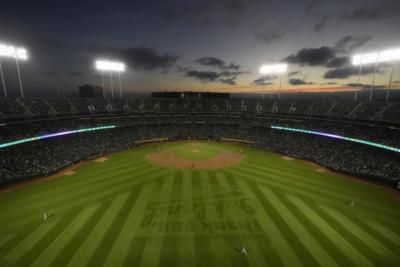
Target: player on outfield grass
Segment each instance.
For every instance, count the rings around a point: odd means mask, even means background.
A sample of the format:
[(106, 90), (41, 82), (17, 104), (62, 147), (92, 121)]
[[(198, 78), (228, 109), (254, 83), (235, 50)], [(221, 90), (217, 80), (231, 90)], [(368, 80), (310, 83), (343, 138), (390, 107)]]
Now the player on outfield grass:
[(44, 212), (43, 217), (43, 221), (46, 221), (48, 217), (47, 212)]
[(246, 246), (242, 246), (241, 250), (241, 254), (243, 255), (247, 255), (247, 251), (245, 247)]
[(350, 201), (350, 206), (353, 207), (354, 207), (354, 203), (355, 204), (353, 200)]

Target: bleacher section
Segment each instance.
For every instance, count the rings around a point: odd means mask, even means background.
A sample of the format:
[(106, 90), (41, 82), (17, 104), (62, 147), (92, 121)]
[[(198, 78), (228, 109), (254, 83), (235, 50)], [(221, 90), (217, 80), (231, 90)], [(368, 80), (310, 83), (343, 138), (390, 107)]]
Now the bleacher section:
[(105, 114), (122, 113), (153, 112), (187, 112), (210, 113), (235, 113), (239, 112), (264, 114), (283, 114), (305, 116), (311, 116), (331, 118), (343, 118), (355, 120), (365, 120), (386, 121), (400, 123), (400, 102), (386, 102), (380, 101), (370, 102), (366, 101), (355, 103), (349, 100), (327, 99), (264, 99), (248, 98), (216, 99), (182, 99), (154, 98), (148, 97), (146, 98), (111, 99), (97, 98), (27, 98), (23, 99), (15, 98), (0, 98), (0, 120), (30, 118), (56, 117), (59, 116)]

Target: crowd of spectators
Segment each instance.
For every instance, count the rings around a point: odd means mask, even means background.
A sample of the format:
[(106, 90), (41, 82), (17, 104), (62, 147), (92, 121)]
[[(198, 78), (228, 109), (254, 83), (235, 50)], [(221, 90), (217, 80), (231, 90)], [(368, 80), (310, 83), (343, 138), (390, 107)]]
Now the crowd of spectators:
[(178, 113), (165, 113), (145, 112), (139, 114), (126, 116), (80, 117), (60, 119), (55, 118), (51, 119), (17, 122), (0, 127), (0, 142), (4, 143), (19, 139), (67, 130), (94, 127), (108, 125), (116, 125), (115, 129), (103, 130), (95, 132), (87, 132), (27, 143), (0, 149), (0, 184), (5, 184), (27, 178), (48, 175), (62, 168), (84, 159), (97, 155), (110, 153), (136, 146), (135, 142), (144, 140), (160, 138), (168, 138), (172, 140), (193, 138), (219, 140), (223, 138), (239, 139), (254, 142), (256, 147), (310, 160), (336, 170), (363, 176), (380, 177), (389, 181), (400, 179), (400, 154), (350, 142), (298, 133), (287, 132), (271, 129), (270, 125), (275, 125), (320, 131), (368, 140), (400, 148), (399, 130), (392, 127), (350, 122), (340, 122), (331, 120), (313, 119), (296, 119), (276, 117), (270, 117), (252, 114), (230, 114), (220, 113), (208, 114), (184, 112)]

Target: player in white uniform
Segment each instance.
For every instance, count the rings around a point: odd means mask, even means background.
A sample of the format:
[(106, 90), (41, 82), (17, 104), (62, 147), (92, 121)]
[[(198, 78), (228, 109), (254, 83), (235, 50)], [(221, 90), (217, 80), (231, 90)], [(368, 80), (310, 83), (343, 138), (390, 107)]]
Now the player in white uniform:
[(241, 254), (243, 255), (247, 255), (247, 251), (245, 247), (243, 245), (241, 249)]

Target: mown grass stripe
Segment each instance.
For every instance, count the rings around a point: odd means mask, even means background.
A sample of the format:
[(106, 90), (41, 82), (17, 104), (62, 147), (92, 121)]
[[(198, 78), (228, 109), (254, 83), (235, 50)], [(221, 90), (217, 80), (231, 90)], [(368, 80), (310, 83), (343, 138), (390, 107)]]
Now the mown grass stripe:
[(144, 236), (134, 236), (132, 240), (130, 245), (129, 252), (125, 258), (122, 266), (130, 267), (133, 266), (138, 266), (142, 259), (143, 255), (143, 251), (148, 237)]
[(166, 235), (163, 240), (164, 241), (159, 241), (162, 243), (162, 247), (160, 251), (161, 255), (160, 254), (159, 262), (158, 266), (162, 267), (163, 266), (178, 266), (179, 259), (178, 257), (179, 255), (177, 249), (177, 236), (171, 235)]
[(294, 205), (298, 208), (300, 212), (304, 214), (309, 220), (309, 225), (313, 224), (331, 241), (334, 246), (334, 249), (340, 250), (344, 257), (340, 257), (338, 254), (338, 259), (346, 261), (346, 258), (352, 261), (350, 262), (352, 263), (346, 262), (346, 266), (350, 266), (354, 265), (359, 266), (373, 266), (373, 264), (366, 258), (351, 244), (341, 235), (332, 227), (315, 211), (298, 196), (290, 195), (286, 195), (286, 198)]
[(243, 167), (250, 170), (257, 170), (264, 173), (274, 174), (274, 170), (276, 175), (280, 178), (283, 172), (284, 176), (291, 181), (296, 180), (302, 183), (315, 185), (320, 188), (332, 192), (341, 192), (343, 195), (352, 197), (352, 199), (361, 200), (367, 209), (371, 209), (371, 207), (379, 210), (395, 214), (396, 213), (400, 215), (398, 209), (387, 206), (387, 192), (379, 188), (361, 183), (358, 183), (351, 180), (339, 177), (333, 173), (319, 173), (315, 171), (316, 166), (312, 166), (306, 162), (298, 162), (305, 166), (302, 171), (298, 172), (292, 168), (292, 164), (285, 168), (279, 161), (275, 164), (266, 166), (262, 164), (258, 164), (248, 166), (244, 165)]
[[(283, 266), (283, 263), (276, 250), (270, 243), (264, 232), (253, 232), (249, 235), (248, 233), (240, 234), (240, 230), (239, 232), (242, 242), (248, 246), (249, 252), (249, 264), (252, 266), (256, 264), (263, 266), (275, 266), (273, 267)], [(245, 201), (250, 202), (248, 191), (245, 194), (238, 199), (235, 199), (239, 204), (235, 209), (229, 206), (225, 207), (228, 217), (235, 220), (251, 220), (258, 223), (261, 228), (262, 227), (256, 216), (256, 211), (254, 206), (249, 209), (246, 209), (239, 205), (245, 205)], [(214, 173), (213, 171), (215, 183), (214, 187), (215, 193), (222, 192), (226, 190), (231, 193), (238, 189), (231, 187), (227, 180), (225, 173), (219, 171)], [(241, 194), (243, 189), (239, 186)], [(250, 231), (258, 231), (253, 229)]]
[(81, 265), (85, 267), (94, 253), (97, 246), (100, 242), (111, 225), (113, 221), (122, 208), (124, 204), (128, 199), (131, 192), (128, 192), (123, 194), (118, 195), (115, 197), (99, 219), (95, 226), (87, 233), (87, 237), (78, 250), (69, 262), (67, 266), (73, 267)]
[(95, 212), (99, 208), (100, 204), (98, 204), (83, 209), (66, 227), (51, 243), (46, 250), (42, 252), (40, 256), (32, 263), (32, 267), (42, 267), (49, 266), (60, 252), (64, 249), (66, 245), (73, 237), (76, 233)]
[[(181, 235), (177, 236), (177, 251), (179, 260), (178, 261), (177, 266), (186, 267), (195, 266), (195, 260), (194, 262), (195, 254), (194, 235), (191, 231), (187, 231), (182, 228)], [(183, 170), (182, 181), (182, 185), (181, 200), (180, 202), (182, 209), (177, 220), (182, 223), (183, 227), (189, 224), (192, 218), (192, 214), (190, 211), (193, 206), (192, 198), (193, 196), (192, 185), (192, 181), (191, 174), (189, 170)]]
[(262, 228), (264, 233), (268, 238), (274, 246), (279, 258), (278, 262), (282, 262), (283, 265), (288, 267), (295, 266), (302, 266), (302, 262), (298, 256), (295, 252), (297, 252), (291, 246), (291, 238), (287, 238), (281, 233), (282, 229), (280, 228), (281, 224), (278, 220), (280, 218), (274, 217), (274, 214), (269, 213), (274, 211), (268, 206), (266, 204), (261, 197), (261, 193), (253, 191), (256, 189), (249, 186), (249, 182), (245, 182), (243, 179), (237, 178), (235, 179), (231, 174), (225, 173), (228, 182), (234, 189), (242, 191), (252, 196), (256, 196), (256, 199), (254, 199), (255, 209), (256, 210), (255, 217), (259, 222)]
[[(365, 222), (371, 219), (370, 218), (363, 216), (357, 212), (357, 205), (355, 210), (349, 206), (348, 205), (347, 209), (342, 209), (340, 210), (344, 216), (345, 216), (349, 219), (361, 229), (363, 229), (363, 231), (367, 233), (381, 244), (387, 249), (391, 251), (393, 254), (397, 255), (398, 250), (400, 247), (399, 247), (389, 239), (388, 239), (378, 231), (371, 227)], [(395, 217), (393, 221), (396, 221)]]
[[(91, 193), (100, 192), (105, 188), (111, 189), (117, 187), (122, 184), (122, 185), (129, 186), (130, 183), (142, 180), (141, 178), (146, 177), (146, 174), (151, 171), (147, 168), (139, 170), (129, 169), (123, 169), (123, 172), (104, 173), (103, 177), (105, 177), (105, 179), (101, 181), (92, 181), (87, 185), (90, 187), (79, 187), (73, 190), (68, 190), (68, 188), (63, 187), (63, 190), (57, 194), (51, 197), (45, 195), (39, 200), (34, 201), (31, 203), (19, 203), (22, 205), (28, 206), (29, 208), (42, 207), (47, 204), (49, 207), (48, 199), (52, 199), (52, 205), (57, 204), (60, 202), (62, 203), (66, 198), (75, 199), (79, 199), (86, 194), (86, 195), (91, 196), (90, 192)], [(164, 170), (160, 168), (156, 168), (151, 170), (153, 172), (161, 172)], [(14, 211), (10, 210), (8, 216), (12, 215), (12, 213), (21, 213), (21, 211), (15, 210)], [(69, 192), (69, 194), (64, 194), (64, 192)], [(28, 198), (26, 201), (30, 201)]]
[[(37, 184), (16, 190), (11, 194), (1, 194), (2, 199), (0, 206), (9, 204), (6, 202), (11, 200), (12, 202), (18, 205), (22, 205), (26, 202), (40, 201), (39, 200), (52, 198), (65, 191), (75, 191), (76, 189), (83, 188), (88, 185), (95, 184), (108, 180), (110, 173), (115, 173), (116, 170), (126, 170), (128, 166), (131, 169), (135, 169), (138, 171), (148, 168), (149, 164), (138, 165), (140, 166), (134, 165), (131, 163), (125, 166), (117, 165), (111, 169), (102, 167), (103, 165), (96, 166), (95, 172), (90, 168), (91, 171), (87, 173), (81, 173), (81, 169), (86, 167), (83, 166), (75, 170), (75, 174), (72, 176), (68, 176), (43, 183)], [(35, 190), (39, 185), (42, 189), (42, 194), (29, 194), (30, 191)], [(81, 179), (83, 175), (86, 179)], [(23, 198), (19, 197), (23, 194)], [(128, 160), (131, 162), (132, 159)]]
[[(125, 259), (123, 259), (123, 266), (139, 265), (143, 257), (143, 253), (146, 243), (149, 238), (149, 230), (150, 229), (146, 228), (141, 230), (140, 229), (133, 233), (132, 238), (129, 242), (129, 248), (127, 249), (128, 253), (126, 255)], [(149, 194), (154, 195), (155, 191), (161, 190), (162, 186), (163, 176), (155, 178), (154, 185), (152, 188), (152, 192)], [(141, 219), (139, 227), (145, 227), (143, 223), (144, 223), (144, 216), (146, 215), (141, 214), (139, 218)], [(145, 204), (148, 205), (148, 203)]]
[[(387, 238), (383, 234), (372, 227), (366, 222), (372, 219), (364, 216), (363, 216), (357, 212), (357, 205), (355, 206), (356, 210), (353, 209), (355, 208), (348, 207), (348, 209), (341, 209), (342, 213), (355, 224), (365, 232), (369, 234), (371, 237), (375, 239), (394, 254), (397, 254), (398, 249), (398, 245)], [(395, 217), (393, 221), (396, 221)]]
[(271, 189), (266, 186), (259, 186), (261, 191), (274, 207), (282, 216), (288, 225), (292, 230), (299, 238), (306, 249), (312, 254), (314, 258), (320, 265), (337, 266), (337, 264), (318, 242), (309, 232), (307, 228), (299, 222), (299, 221), (293, 214)]
[(56, 225), (40, 239), (35, 243), (35, 245), (26, 251), (24, 251), (24, 254), (20, 257), (15, 265), (18, 266), (28, 266), (50, 245), (57, 236), (59, 236), (70, 223), (72, 220), (76, 218), (76, 214), (83, 208), (76, 208), (69, 210), (65, 215), (55, 215), (56, 217), (61, 216), (55, 220), (50, 217), (48, 221), (55, 221)]
[[(179, 261), (178, 242), (178, 236), (181, 236), (182, 234), (173, 230), (169, 229), (165, 234), (164, 240), (161, 249), (161, 253), (159, 262), (159, 266), (177, 266)], [(172, 203), (177, 203), (177, 201), (181, 201), (183, 192), (182, 184), (183, 174), (181, 170), (179, 170), (174, 172), (174, 180), (170, 196), (167, 210), (166, 221), (167, 225), (171, 225), (175, 223), (177, 219), (180, 215), (181, 209), (176, 210), (172, 207), (174, 207)]]
[[(161, 233), (161, 236), (154, 236), (151, 231), (151, 229), (147, 229), (150, 230), (150, 234), (147, 239), (144, 246), (143, 255), (141, 260), (140, 265), (145, 267), (150, 266), (158, 266), (160, 258), (162, 246), (164, 241), (165, 233)], [(163, 182), (162, 187), (158, 190), (153, 192), (154, 198), (152, 201), (161, 201), (161, 203), (169, 202), (173, 194), (173, 186), (175, 177), (173, 171), (166, 176), (162, 178)], [(167, 223), (168, 212), (161, 212), (156, 218), (157, 221), (161, 223)]]
[(0, 248), (2, 247), (4, 243), (8, 242), (15, 234), (9, 234), (1, 236), (0, 244)]
[[(344, 205), (348, 201), (351, 196), (349, 196), (346, 198), (342, 197), (341, 200), (331, 196), (327, 196), (326, 194), (319, 191), (312, 191), (306, 186), (300, 184), (294, 185), (290, 182), (279, 180), (278, 177), (270, 177), (267, 173), (263, 173), (249, 174), (245, 170), (241, 170), (227, 169), (226, 171), (240, 177), (251, 180), (260, 184), (266, 185), (283, 190), (284, 191), (300, 195), (309, 198), (313, 200), (317, 199), (321, 202), (326, 202), (333, 206)], [(393, 214), (389, 216), (390, 212), (368, 209), (368, 206), (363, 207), (358, 207), (364, 214), (384, 220), (389, 223), (393, 220)], [(283, 173), (281, 177), (285, 177)]]
[(20, 259), (21, 259), (24, 254), (25, 253), (30, 250), (48, 233), (56, 226), (59, 219), (55, 219), (53, 220), (49, 220), (44, 222), (37, 228), (27, 235), (25, 239), (23, 239), (20, 243), (10, 250), (6, 256), (4, 257), (8, 262), (15, 263)]
[(379, 223), (379, 222), (371, 220), (366, 221), (366, 222), (369, 226), (373, 228), (388, 239), (392, 241), (394, 243), (398, 245), (400, 245), (400, 236), (395, 232), (391, 229), (384, 226)]
[[(206, 221), (206, 214), (205, 203), (203, 197), (203, 191), (201, 179), (200, 175), (200, 171), (194, 169), (191, 173), (192, 180), (193, 204), (194, 215), (191, 223), (194, 225), (200, 225)], [(217, 266), (214, 264), (215, 260), (213, 256), (214, 252), (211, 248), (209, 234), (206, 230), (200, 230), (197, 232), (195, 232), (194, 242), (195, 246), (195, 258), (196, 263), (200, 263), (206, 261), (206, 265)]]
[(300, 263), (308, 263), (306, 264), (299, 264), (301, 265), (318, 266), (319, 264), (315, 259), (311, 253), (306, 249), (297, 235), (287, 223), (285, 219), (281, 216), (280, 210), (276, 210), (276, 209), (265, 196), (258, 187), (257, 185), (247, 181), (248, 186), (249, 186), (258, 200), (262, 205), (264, 207), (264, 211), (268, 213), (271, 219), (279, 229), (279, 231), (284, 238), (289, 242), (293, 252), (295, 253), (298, 259), (301, 259)]
[(324, 206), (320, 206), (323, 210), (333, 218), (339, 222), (345, 227), (352, 233), (358, 237), (361, 241), (382, 259), (387, 259), (389, 262), (399, 260), (399, 257), (390, 250), (388, 249), (382, 244), (367, 232), (361, 228), (337, 210)]
[(246, 256), (242, 255), (240, 249), (241, 241), (238, 235), (234, 234), (227, 234), (222, 236), (226, 248), (229, 252), (231, 265), (233, 267), (246, 267), (251, 266), (249, 263), (248, 259)]
[[(64, 196), (59, 198), (58, 201), (54, 200), (51, 202), (46, 203), (46, 206), (50, 212), (59, 213), (60, 210), (65, 210), (69, 207), (72, 207), (76, 205), (82, 205), (82, 203), (87, 203), (91, 201), (97, 201), (102, 199), (102, 198), (111, 196), (117, 193), (122, 193), (130, 190), (130, 188), (136, 185), (147, 181), (151, 181), (156, 176), (166, 172), (166, 170), (159, 169), (159, 171), (155, 170), (149, 170), (146, 172), (141, 174), (140, 178), (134, 179), (129, 178), (126, 177), (120, 182), (110, 179), (109, 184), (103, 185), (100, 188), (95, 185), (91, 186), (89, 188), (84, 188), (77, 193), (75, 192), (70, 192), (63, 194)], [(34, 216), (38, 213), (40, 213), (43, 207), (38, 204), (35, 204), (34, 207), (27, 205), (30, 209), (29, 208), (29, 213), (25, 214), (27, 220)], [(15, 229), (16, 225), (10, 224), (8, 231), (11, 231), (11, 229)], [(9, 217), (9, 220), (11, 220), (15, 217)], [(54, 207), (58, 207), (56, 211)], [(17, 215), (21, 217), (21, 214)], [(22, 220), (21, 224), (24, 223)]]
[[(218, 201), (222, 201), (214, 198), (215, 193), (214, 190), (213, 185), (216, 178), (214, 173), (207, 171), (200, 171), (201, 185), (203, 198), (209, 203), (205, 203), (207, 212), (206, 213), (206, 221), (209, 223), (213, 222), (217, 220), (231, 219), (233, 218), (228, 218), (226, 213), (222, 214), (221, 212), (217, 212)], [(210, 250), (219, 252), (213, 254), (213, 262), (214, 266), (221, 266), (225, 265), (227, 266), (231, 265), (230, 260), (224, 252), (224, 245), (219, 237), (220, 233), (216, 232), (209, 235)], [(221, 194), (221, 192), (217, 192), (217, 194)]]
[[(305, 173), (303, 177), (300, 177), (292, 174), (290, 170), (282, 171), (274, 171), (270, 169), (257, 170), (257, 168), (241, 168), (240, 169), (242, 173), (248, 174), (254, 177), (265, 177), (269, 179), (263, 182), (279, 184), (282, 187), (288, 187), (288, 181), (290, 181), (290, 186), (299, 188), (305, 190), (309, 193), (313, 193), (317, 196), (322, 195), (331, 199), (346, 201), (351, 197), (355, 201), (358, 203), (358, 208), (362, 207), (364, 209), (371, 210), (388, 213), (393, 212), (399, 212), (391, 208), (386, 207), (376, 203), (373, 199), (366, 198), (357, 194), (358, 193), (353, 191), (349, 193), (344, 190), (330, 190), (325, 184), (319, 185), (315, 185), (312, 183), (310, 178), (303, 178), (308, 176), (310, 173)], [(238, 166), (232, 169), (237, 170)], [(261, 182), (262, 182), (262, 179), (256, 179)]]
[(340, 266), (352, 266), (353, 264), (348, 257), (339, 250), (324, 233), (321, 232), (317, 225), (316, 225), (311, 221), (299, 210), (297, 206), (293, 205), (286, 197), (284, 193), (280, 190), (274, 189), (273, 191), (276, 195), (293, 215), (298, 221), (302, 225), (307, 228), (308, 232), (313, 238), (320, 246), (330, 257), (332, 259)]
[[(153, 182), (144, 186), (135, 202), (132, 206), (122, 209), (122, 213), (124, 214), (124, 219), (119, 221), (120, 227), (119, 225), (120, 231), (113, 234), (114, 238), (109, 247), (106, 260), (104, 266), (121, 266), (123, 263), (129, 252), (130, 244), (135, 234), (140, 223), (140, 219), (142, 219), (146, 205), (152, 196), (153, 188), (156, 183)], [(159, 176), (156, 180), (160, 178), (163, 176)]]
[(67, 266), (71, 259), (80, 247), (81, 244), (88, 238), (88, 234), (93, 228), (96, 224), (102, 215), (109, 206), (111, 201), (104, 201), (100, 203), (100, 207), (96, 210), (84, 224), (81, 228), (76, 231), (73, 236), (64, 247), (62, 251), (60, 251), (56, 257), (50, 265), (51, 266), (56, 266), (60, 267)]
[[(122, 207), (116, 214), (100, 241), (97, 245), (94, 252), (87, 265), (90, 266), (103, 266), (118, 236), (121, 232), (121, 230), (132, 207), (136, 204), (138, 200), (142, 195), (147, 193), (146, 188), (150, 185), (146, 184), (144, 185), (140, 185), (134, 188), (128, 198), (124, 203)], [(120, 256), (117, 251), (115, 257)]]
[[(236, 230), (236, 234), (240, 240), (239, 249), (241, 245), (245, 246), (248, 253), (246, 257), (248, 262), (250, 266), (270, 266), (264, 257), (266, 252), (261, 250), (260, 239), (256, 240), (259, 235), (263, 233), (254, 233), (252, 229), (244, 227), (243, 228), (239, 227), (240, 228)], [(234, 202), (228, 202), (229, 204), (222, 202), (220, 208), (222, 209), (221, 214), (224, 220), (230, 220), (234, 222), (238, 225), (246, 225), (250, 220), (254, 221), (253, 215), (247, 214), (243, 214), (243, 211), (240, 209), (239, 204), (235, 207), (229, 206)], [(225, 178), (221, 172), (216, 173), (214, 172), (209, 174), (211, 178), (210, 183), (214, 186), (210, 190), (214, 190), (214, 194), (218, 194), (225, 193), (224, 190), (229, 185), (224, 178)], [(240, 203), (242, 199), (235, 196), (232, 201)]]
[[(57, 197), (61, 192), (68, 191), (72, 192), (93, 184), (97, 185), (109, 181), (109, 177), (115, 177), (117, 178), (129, 173), (127, 170), (135, 170), (140, 172), (149, 168), (149, 165), (143, 165), (137, 168), (132, 165), (128, 165), (124, 167), (118, 165), (112, 170), (103, 169), (101, 164), (95, 170), (101, 170), (99, 174), (95, 174), (91, 173), (83, 174), (78, 173), (79, 167), (76, 171), (74, 175), (59, 179), (52, 180), (48, 182), (44, 183), (35, 184), (31, 186), (22, 188), (14, 192), (9, 196), (5, 195), (1, 205), (7, 204), (9, 200), (20, 205), (27, 201), (30, 202), (34, 201), (36, 202), (45, 199)], [(37, 187), (41, 187), (43, 192), (43, 193), (38, 195), (34, 194), (29, 194), (23, 198), (17, 197), (23, 194), (25, 194), (35, 190)], [(82, 177), (86, 177), (83, 180)]]
[[(26, 238), (26, 236), (39, 227), (40, 227), (41, 223), (42, 222), (37, 222), (29, 225), (24, 228), (20, 229), (20, 231), (15, 234), (13, 234), (9, 239), (8, 237), (4, 243), (0, 246), (0, 259), (4, 259), (5, 262), (4, 256), (11, 250)], [(43, 215), (42, 214), (38, 215), (38, 217)]]

